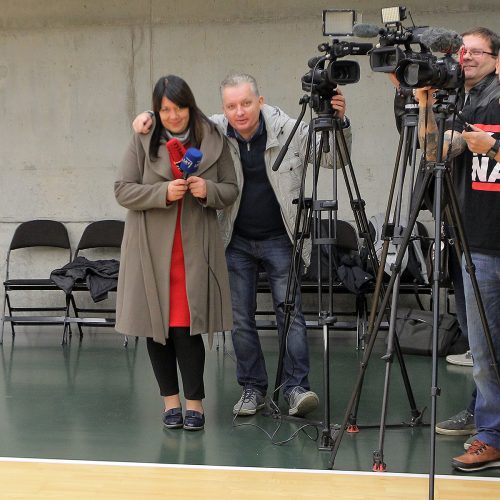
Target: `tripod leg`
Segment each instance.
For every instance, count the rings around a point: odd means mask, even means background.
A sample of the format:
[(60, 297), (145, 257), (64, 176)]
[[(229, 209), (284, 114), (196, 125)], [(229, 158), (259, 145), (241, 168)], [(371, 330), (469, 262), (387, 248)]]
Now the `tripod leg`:
[[(332, 439), (330, 427), (330, 405), (329, 388), (327, 387), (325, 382), (324, 395), (325, 400), (324, 403), (324, 410), (323, 427), (321, 435), (321, 441), (319, 446), (319, 450), (332, 450)], [(329, 328), (326, 322), (323, 326), (323, 353), (324, 357), (323, 362), (323, 375), (324, 381), (328, 381), (330, 380), (329, 363)]]
[[(409, 425), (415, 425), (420, 422), (422, 414), (417, 408), (400, 345), (396, 332), (396, 326), (401, 278), (401, 270), (398, 269), (393, 291), (391, 307), (389, 313), (389, 328), (386, 354), (381, 358), (386, 362), (379, 435), (379, 447), (373, 454), (373, 471), (386, 471), (386, 465), (384, 458), (384, 443), (389, 395), (389, 389), (390, 379), (395, 352), (398, 359), (404, 384), (410, 405), (412, 418)], [(404, 143), (404, 150), (401, 164), (398, 164), (400, 173), (398, 192), (394, 209), (394, 214), (392, 226), (392, 234), (394, 243), (397, 249), (401, 228), (402, 196), (408, 162), (410, 159), (410, 168), (411, 178), (408, 184), (409, 192), (409, 204), (411, 208), (414, 179), (417, 137), (416, 130), (416, 120), (412, 120), (412, 126), (405, 126), (401, 139)], [(384, 227), (384, 233), (389, 230), (389, 215), (393, 197), (391, 193), (385, 218)], [(388, 234), (384, 234), (385, 240), (385, 246), (388, 246)]]
[(423, 200), (431, 179), (431, 170), (428, 168), (425, 172), (423, 180), (415, 200), (414, 209), (410, 215), (408, 225), (403, 234), (402, 239), (394, 265), (394, 269), (396, 272), (392, 274), (383, 297), (377, 317), (373, 326), (373, 330), (369, 336), (369, 340), (363, 361), (360, 366), (360, 372), (357, 379), (338, 434), (330, 457), (329, 468), (333, 468), (335, 460), (343, 435), (345, 429), (358, 393), (360, 391), (363, 378), (369, 363), (369, 361), (388, 302), (390, 293), (392, 292), (397, 276), (397, 271), (400, 267), (411, 237), (411, 233), (418, 216), (418, 210)]
[[(441, 204), (443, 187), (443, 178), (445, 171), (444, 164), (437, 163), (435, 169), (434, 214), (435, 220), (433, 281), (432, 285), (433, 301), (433, 323), (432, 346), (432, 364), (431, 387), (431, 405), (430, 438), (430, 461), (429, 484), (429, 497), (434, 499), (435, 465), (435, 450), (437, 402), (437, 398), (441, 392), (438, 386), (438, 372), (437, 368), (438, 360), (438, 331), (440, 319), (440, 303), (439, 296), (441, 276), (441, 240), (442, 208)], [(442, 150), (442, 145), (438, 145), (438, 151)]]
[[(355, 216), (360, 234), (365, 234), (368, 248), (371, 249), (370, 254), (374, 255), (374, 269), (378, 273), (368, 325), (368, 337), (372, 334), (374, 319), (377, 311), (378, 299), (384, 295), (384, 270), (389, 248), (389, 234), (384, 234), (384, 242), (381, 255), (380, 263), (377, 262), (373, 241), (369, 232), (367, 219), (364, 210), (364, 202), (359, 204), (359, 200), (352, 200), (353, 191), (350, 187), (350, 178), (344, 170), (345, 181), (351, 198), (351, 204), (355, 212)], [(397, 204), (395, 223), (399, 226), (401, 205), (401, 193), (403, 189), (405, 172), (407, 163), (410, 159), (412, 174), (415, 168), (416, 134), (415, 123), (412, 127), (405, 127), (400, 139), (389, 199), (384, 224), (384, 233), (388, 230), (389, 215), (393, 200), (393, 195), (398, 177), (398, 170), (401, 170), (399, 194)], [(405, 387), (410, 404), (413, 424), (418, 422), (421, 416), (421, 412), (417, 408), (401, 350), (397, 338), (395, 338), (396, 351)], [(339, 150), (343, 165), (347, 165), (351, 177), (355, 179), (345, 142), (342, 134), (338, 132), (337, 137), (340, 142)], [(359, 391), (356, 398), (355, 410), (349, 416), (349, 430), (352, 432), (357, 430), (356, 422), (360, 396)], [(394, 291), (395, 298), (394, 303), (396, 308), (399, 289), (399, 280)], [(354, 180), (354, 192), (359, 196), (357, 185)], [(392, 352), (392, 341), (389, 345)], [(344, 153), (348, 158), (342, 158)], [(389, 359), (392, 361), (392, 353)]]
[[(302, 174), (300, 194), (297, 203), (297, 213), (295, 224), (293, 239), (292, 260), (289, 271), (288, 277), (285, 303), (283, 305), (285, 313), (283, 336), (279, 348), (278, 363), (275, 382), (275, 387), (273, 393), (273, 402), (278, 403), (284, 364), (284, 359), (286, 347), (286, 340), (290, 326), (291, 320), (291, 315), (293, 311), (299, 280), (298, 276), (301, 268), (302, 254), (304, 239), (309, 232), (310, 228), (311, 218), (310, 204), (306, 203), (305, 196), (305, 188), (306, 170), (307, 162), (305, 162)], [(312, 127), (310, 127), (306, 149), (306, 153), (305, 158), (309, 158), (312, 141)], [(302, 222), (302, 231), (299, 229)]]

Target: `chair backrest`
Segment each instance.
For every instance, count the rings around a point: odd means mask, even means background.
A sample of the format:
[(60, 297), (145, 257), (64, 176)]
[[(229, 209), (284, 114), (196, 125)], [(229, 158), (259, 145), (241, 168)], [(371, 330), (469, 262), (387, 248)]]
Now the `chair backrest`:
[[(359, 254), (359, 244), (356, 229), (349, 222), (342, 220), (337, 220), (336, 229), (336, 243), (331, 248), (334, 261), (339, 266), (342, 255), (354, 253)], [(317, 282), (320, 265), (321, 267), (321, 275), (322, 279), (327, 280), (329, 276), (329, 268), (328, 245), (322, 244), (319, 256), (317, 246), (313, 246), (310, 265), (303, 277), (303, 282)], [(321, 220), (321, 237), (326, 239), (328, 232), (328, 220)], [(334, 279), (337, 280), (336, 269)]]
[[(355, 227), (350, 223), (343, 220), (337, 219), (336, 226), (332, 220), (332, 232), (335, 232), (334, 236), (336, 240), (335, 247), (342, 249), (342, 251), (359, 251), (359, 241)], [(329, 221), (326, 219), (321, 219), (321, 238), (328, 238), (328, 231)], [(322, 249), (326, 252), (325, 248)]]
[(120, 248), (123, 237), (124, 229), (124, 221), (116, 220), (103, 220), (90, 223), (85, 229), (78, 244), (75, 254), (76, 257), (80, 250), (98, 248)]
[(23, 223), (18, 226), (14, 234), (8, 251), (17, 249), (40, 246), (55, 247), (66, 249), (70, 249), (70, 242), (66, 227), (60, 222), (52, 220), (32, 220)]
[(357, 235), (356, 230), (353, 225), (346, 221), (342, 220), (337, 220), (337, 246), (341, 248), (346, 250), (350, 250), (359, 251), (359, 241)]

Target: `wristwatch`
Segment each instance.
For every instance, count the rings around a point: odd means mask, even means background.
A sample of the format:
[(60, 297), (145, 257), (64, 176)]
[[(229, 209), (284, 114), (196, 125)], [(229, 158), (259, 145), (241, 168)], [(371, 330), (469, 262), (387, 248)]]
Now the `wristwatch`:
[(491, 148), (485, 155), (491, 159), (495, 159), (496, 155), (497, 155), (500, 148), (500, 140), (497, 139), (494, 144)]

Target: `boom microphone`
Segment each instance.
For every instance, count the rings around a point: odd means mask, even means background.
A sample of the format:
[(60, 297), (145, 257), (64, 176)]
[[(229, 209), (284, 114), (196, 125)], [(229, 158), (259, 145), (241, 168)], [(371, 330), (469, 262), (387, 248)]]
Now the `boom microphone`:
[(385, 34), (386, 30), (375, 25), (369, 24), (364, 24), (360, 23), (353, 26), (352, 32), (354, 36), (362, 38), (373, 38)]
[(463, 44), (463, 40), (461, 36), (454, 31), (447, 30), (442, 28), (435, 28), (431, 27), (422, 33), (420, 40), (422, 44), (426, 46), (434, 52), (438, 52), (450, 54), (458, 52), (458, 51)]
[(186, 152), (185, 148), (179, 139), (173, 138), (166, 142), (166, 147), (173, 162), (178, 166), (180, 161), (182, 160)]
[(192, 147), (188, 148), (184, 156), (178, 165), (179, 169), (183, 172), (183, 179), (187, 179), (188, 176), (194, 174), (197, 170), (204, 154), (197, 148)]

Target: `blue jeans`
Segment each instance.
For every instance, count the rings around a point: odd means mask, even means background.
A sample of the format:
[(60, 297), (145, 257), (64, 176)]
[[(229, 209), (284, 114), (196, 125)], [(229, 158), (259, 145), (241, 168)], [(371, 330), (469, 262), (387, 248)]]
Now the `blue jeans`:
[[(480, 318), (470, 278), (465, 269), (465, 260), (462, 259), (465, 295), (467, 310), (467, 322), (470, 346), (474, 361), (473, 374), (477, 389), (477, 395), (474, 415), (479, 439), (499, 450), (500, 448), (500, 385), (491, 366), (491, 360)], [(476, 274), (497, 359), (499, 359), (500, 351), (500, 312), (498, 306), (498, 302), (500, 295), (500, 256), (496, 256), (473, 252), (472, 259), (476, 269)]]
[[(237, 381), (242, 386), (251, 386), (265, 395), (268, 387), (268, 379), (265, 362), (256, 325), (255, 315), (257, 306), (257, 280), (260, 265), (265, 270), (271, 289), (274, 310), (276, 315), (280, 343), (283, 337), (285, 315), (282, 305), (286, 297), (287, 280), (292, 257), (292, 246), (287, 234), (281, 236), (264, 240), (249, 240), (235, 234), (226, 250), (226, 258), (228, 267), (232, 301), (234, 327), (232, 333), (232, 340), (237, 360)], [(300, 386), (308, 390), (309, 356), (305, 321), (301, 308), (300, 286), (297, 290), (294, 310), (291, 315), (292, 321), (288, 332), (282, 380), (285, 397), (294, 386)]]
[(466, 306), (464, 292), (462, 269), (461, 262), (457, 256), (454, 248), (450, 248), (450, 251), (448, 261), (448, 271), (454, 288), (455, 306), (456, 313), (461, 332), (468, 339), (467, 325)]
[[(448, 264), (448, 271), (453, 284), (455, 301), (455, 306), (457, 318), (460, 328), (462, 334), (468, 339), (466, 305), (464, 291), (462, 267), (461, 262), (457, 256), (454, 248), (450, 249)], [(474, 414), (477, 394), (477, 389), (474, 388), (471, 399), (467, 408), (470, 413)]]

